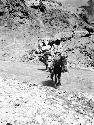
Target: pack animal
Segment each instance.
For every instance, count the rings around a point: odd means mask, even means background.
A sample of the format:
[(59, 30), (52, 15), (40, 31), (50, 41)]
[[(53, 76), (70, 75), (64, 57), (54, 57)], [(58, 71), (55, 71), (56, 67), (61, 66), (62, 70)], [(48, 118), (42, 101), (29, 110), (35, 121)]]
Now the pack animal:
[(50, 76), (53, 82), (54, 76), (55, 78), (55, 82), (54, 87), (57, 88), (57, 84), (61, 84), (61, 80), (60, 82), (61, 77), (61, 73), (65, 71), (65, 66), (67, 63), (65, 56), (61, 56), (60, 52), (59, 54), (57, 53), (51, 62), (48, 62), (48, 64), (49, 70), (51, 75)]
[(48, 68), (48, 60), (49, 56), (51, 56), (49, 52), (45, 52), (39, 59), (42, 63), (43, 62), (46, 67), (46, 71)]

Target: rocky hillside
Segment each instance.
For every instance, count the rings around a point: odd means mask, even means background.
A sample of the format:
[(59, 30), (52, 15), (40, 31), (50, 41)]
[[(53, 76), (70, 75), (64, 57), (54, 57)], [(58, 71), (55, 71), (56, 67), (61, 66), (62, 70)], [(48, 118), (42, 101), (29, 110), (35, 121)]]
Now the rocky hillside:
[(73, 64), (77, 66), (85, 66), (85, 67), (94, 65), (93, 63), (94, 57), (93, 58), (94, 52), (93, 46), (94, 42), (94, 35), (93, 37), (94, 27), (93, 20), (94, 18), (93, 13), (94, 9), (92, 0), (90, 0), (85, 4), (81, 6), (81, 4), (79, 7), (74, 5), (72, 7), (71, 1), (68, 5), (64, 4), (64, 2), (60, 2), (52, 0), (51, 1), (47, 0), (36, 0), (38, 1), (32, 0), (1, 0), (0, 3), (0, 59), (4, 60), (23, 61), (28, 61), (33, 59), (36, 55), (34, 55), (33, 51), (36, 47), (39, 39), (43, 39), (48, 38), (55, 40), (59, 39), (62, 45), (62, 53), (66, 53), (68, 56), (68, 60), (69, 64)]

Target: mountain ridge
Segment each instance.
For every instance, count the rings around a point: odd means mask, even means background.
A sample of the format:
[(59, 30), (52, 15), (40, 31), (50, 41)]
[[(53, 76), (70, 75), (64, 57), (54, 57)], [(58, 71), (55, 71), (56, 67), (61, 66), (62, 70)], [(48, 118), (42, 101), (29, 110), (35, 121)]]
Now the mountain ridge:
[[(28, 5), (25, 0), (14, 0), (16, 1), (10, 0), (6, 0), (3, 2), (2, 0), (2, 5), (3, 9), (0, 12), (2, 14), (0, 17), (0, 22), (1, 28), (0, 32), (4, 34), (6, 29), (6, 36), (4, 35), (2, 36), (1, 34), (1, 42), (3, 39), (3, 42), (8, 44), (10, 45), (6, 45), (5, 50), (0, 50), (4, 52), (1, 56), (2, 58), (7, 59), (10, 57), (9, 59), (14, 60), (21, 60), (25, 55), (24, 61), (30, 60), (32, 51), (36, 49), (36, 45), (38, 44), (38, 40), (47, 37), (53, 39), (51, 40), (55, 40), (57, 39), (61, 40), (62, 46), (62, 52), (63, 50), (63, 44), (67, 45), (70, 40), (70, 47), (68, 44), (68, 49), (67, 47), (65, 53), (67, 53), (69, 58), (69, 62), (73, 61), (72, 60), (70, 61), (71, 56), (77, 55), (76, 53), (76, 49), (75, 49), (78, 45), (79, 41), (82, 41), (84, 38), (84, 44), (80, 45), (80, 47), (78, 51), (78, 56), (80, 59), (80, 53), (83, 58), (86, 58), (84, 54), (82, 54), (80, 52), (86, 43), (85, 41), (92, 41), (94, 29), (93, 31), (93, 24), (91, 24), (91, 16), (88, 12), (86, 8), (90, 8), (90, 4), (85, 6), (78, 7), (72, 6), (64, 7), (62, 3), (54, 1), (42, 0), (44, 1), (37, 1), (37, 4), (34, 4), (33, 1)], [(68, 51), (71, 46), (74, 42), (75, 40), (75, 48), (72, 48), (72, 50)], [(10, 37), (10, 35), (12, 40), (11, 42), (9, 41)], [(72, 51), (73, 49), (75, 50), (75, 55)], [(10, 43), (14, 43), (12, 47)], [(78, 59), (75, 57), (76, 63)], [(19, 54), (21, 54), (21, 57), (19, 57)], [(93, 52), (93, 48), (91, 46), (92, 50)], [(91, 1), (89, 0), (89, 2), (93, 2)], [(7, 35), (7, 39), (8, 38), (7, 40), (6, 37)]]

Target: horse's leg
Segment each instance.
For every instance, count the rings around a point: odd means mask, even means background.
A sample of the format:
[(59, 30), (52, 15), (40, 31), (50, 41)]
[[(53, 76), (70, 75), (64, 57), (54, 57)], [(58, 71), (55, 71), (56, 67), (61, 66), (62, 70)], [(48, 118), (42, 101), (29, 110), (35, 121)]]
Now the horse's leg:
[(47, 69), (47, 63), (46, 65), (46, 71)]
[(54, 72), (52, 68), (49, 68), (50, 73), (50, 77), (52, 80), (53, 82)]
[(57, 74), (55, 74), (55, 83), (57, 83)]
[(61, 77), (61, 73), (62, 72), (58, 73), (58, 84), (61, 85), (60, 79)]
[(53, 82), (53, 76), (54, 76), (51, 72), (51, 78)]
[(61, 85), (60, 78), (58, 78), (58, 84)]
[(55, 85), (54, 85), (56, 89), (57, 87), (57, 74), (55, 74)]
[(46, 67), (46, 71), (48, 72), (48, 65), (49, 64), (45, 63)]

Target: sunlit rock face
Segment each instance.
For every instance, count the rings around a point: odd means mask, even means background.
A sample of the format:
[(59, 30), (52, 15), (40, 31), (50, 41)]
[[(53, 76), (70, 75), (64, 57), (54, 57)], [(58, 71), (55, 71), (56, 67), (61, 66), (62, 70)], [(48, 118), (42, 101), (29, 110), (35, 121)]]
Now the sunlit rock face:
[[(70, 60), (72, 55), (73, 57), (78, 54), (81, 58), (85, 56), (86, 56), (86, 54), (81, 54), (82, 50), (85, 49), (84, 47), (86, 43), (86, 40), (90, 41), (90, 45), (93, 41), (94, 40), (91, 41), (91, 37), (93, 36), (94, 22), (93, 24), (94, 18), (93, 13), (94, 9), (92, 0), (63, 0), (11, 0), (2, 0), (0, 3), (0, 54), (0, 58), (5, 59), (9, 59), (8, 58), (13, 60), (17, 59), (18, 60), (25, 55), (25, 56), (28, 61), (30, 54), (31, 52), (37, 48), (35, 47), (38, 43), (39, 39), (44, 39), (45, 43), (46, 42), (45, 38), (48, 38), (48, 41), (55, 40), (59, 39), (62, 44), (62, 53), (63, 51), (63, 47), (66, 46), (64, 52), (68, 54)], [(79, 41), (84, 42), (84, 44), (81, 48), (81, 44), (78, 50), (76, 48), (79, 42)], [(74, 48), (71, 49), (71, 45), (73, 45), (74, 43)], [(88, 55), (94, 53), (90, 51), (90, 52)], [(76, 56), (75, 56), (75, 60), (78, 60)], [(75, 51), (73, 53), (72, 50), (73, 50)]]
[(78, 7), (84, 5), (86, 5), (88, 1), (89, 0), (50, 0), (52, 1), (61, 2), (63, 4), (74, 6)]

